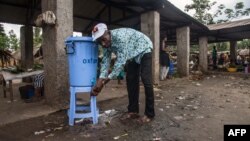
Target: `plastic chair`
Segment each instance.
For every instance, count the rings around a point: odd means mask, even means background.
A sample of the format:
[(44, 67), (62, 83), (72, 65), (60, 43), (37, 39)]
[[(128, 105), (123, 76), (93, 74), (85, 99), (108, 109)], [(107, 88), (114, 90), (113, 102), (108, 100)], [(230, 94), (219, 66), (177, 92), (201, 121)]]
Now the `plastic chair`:
[[(76, 104), (76, 96), (78, 92), (89, 92), (91, 91), (91, 87), (70, 87), (70, 107), (68, 111), (69, 121), (69, 125), (71, 126), (75, 125), (74, 124), (75, 119), (81, 119), (88, 118), (92, 118), (93, 122), (93, 124), (97, 124), (98, 123), (99, 109), (97, 107), (96, 100), (96, 96), (91, 96), (90, 101), (90, 106), (80, 106)], [(83, 113), (84, 111), (88, 111), (87, 113)], [(80, 112), (82, 113), (79, 113)]]

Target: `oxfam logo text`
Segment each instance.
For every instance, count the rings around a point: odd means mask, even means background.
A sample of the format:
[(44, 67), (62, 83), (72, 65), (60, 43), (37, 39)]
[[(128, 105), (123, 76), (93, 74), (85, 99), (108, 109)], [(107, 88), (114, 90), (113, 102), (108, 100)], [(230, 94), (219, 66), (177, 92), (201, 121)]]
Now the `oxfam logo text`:
[(83, 59), (83, 64), (93, 64), (97, 63), (97, 59), (89, 58), (91, 59)]

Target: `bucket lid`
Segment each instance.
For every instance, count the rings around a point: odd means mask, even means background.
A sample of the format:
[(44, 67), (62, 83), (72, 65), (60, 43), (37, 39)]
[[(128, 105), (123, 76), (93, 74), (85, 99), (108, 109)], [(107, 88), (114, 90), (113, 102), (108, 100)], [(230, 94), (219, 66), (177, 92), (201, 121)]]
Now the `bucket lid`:
[(74, 42), (85, 41), (89, 42), (93, 42), (93, 38), (89, 36), (76, 37), (70, 36), (66, 38), (65, 42), (73, 41)]

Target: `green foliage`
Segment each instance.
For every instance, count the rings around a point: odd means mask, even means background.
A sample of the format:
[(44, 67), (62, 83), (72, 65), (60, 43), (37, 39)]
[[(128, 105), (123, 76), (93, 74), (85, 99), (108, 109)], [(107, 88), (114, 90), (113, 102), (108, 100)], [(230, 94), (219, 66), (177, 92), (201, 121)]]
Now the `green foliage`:
[(3, 25), (1, 23), (0, 26), (0, 35), (6, 34), (4, 32), (4, 30)]
[(42, 28), (36, 27), (34, 28), (33, 29), (33, 33), (34, 31), (33, 37), (33, 41), (34, 47), (38, 47), (39, 45), (39, 48), (42, 42), (42, 38), (41, 29)]
[(216, 2), (212, 2), (211, 4), (210, 0), (192, 0), (193, 2), (192, 4), (188, 5), (185, 6), (185, 11), (194, 10), (195, 12), (196, 13), (192, 16), (199, 21), (204, 24), (209, 24), (213, 23), (213, 16), (212, 14), (208, 12), (212, 7), (212, 6), (216, 4)]
[(9, 40), (7, 36), (4, 34), (0, 34), (0, 49), (4, 50), (9, 48), (9, 43), (8, 45)]
[(0, 24), (0, 49), (4, 50), (9, 48), (8, 40), (9, 42), (9, 40), (7, 35), (5, 34), (4, 29), (2, 24)]
[(11, 58), (12, 58), (11, 52), (9, 51), (10, 50), (0, 49), (0, 59), (2, 67), (1, 65), (2, 69), (4, 66), (4, 64), (9, 63)]
[(238, 2), (234, 7), (234, 9), (232, 9), (226, 8), (224, 4), (219, 5), (218, 8), (217, 12), (214, 15), (214, 17), (224, 17), (221, 15), (225, 15), (223, 16), (227, 18), (221, 19), (219, 19), (215, 22), (220, 23), (230, 21), (233, 19), (235, 19), (239, 18), (243, 16), (249, 16), (250, 12), (250, 8), (243, 9), (245, 8), (243, 7), (245, 7), (243, 2)]
[(229, 49), (229, 42), (222, 42), (220, 43), (216, 43), (215, 46), (217, 47), (217, 51), (228, 51)]
[[(204, 24), (209, 24), (220, 23), (230, 21), (233, 19), (239, 18), (243, 16), (248, 16), (250, 13), (250, 8), (243, 9), (245, 7), (243, 2), (238, 2), (234, 7), (234, 9), (226, 8), (224, 4), (220, 4), (215, 14), (213, 14), (209, 13), (209, 10), (216, 4), (215, 0), (214, 2), (210, 2), (210, 0), (192, 0), (193, 2), (192, 4), (188, 5), (185, 6), (185, 11), (194, 10), (195, 12), (196, 13), (192, 16), (199, 21)], [(220, 18), (222, 17), (227, 17), (225, 18)], [(214, 19), (218, 18), (217, 19), (217, 20)], [(219, 18), (221, 19), (218, 19)]]
[(195, 52), (199, 51), (199, 46), (197, 45), (191, 45), (190, 50), (190, 52)]
[(13, 30), (10, 30), (9, 33), (9, 48), (12, 50), (16, 50), (20, 48), (20, 44), (19, 40), (18, 40), (16, 35)]
[(242, 49), (249, 48), (250, 46), (250, 39), (245, 39), (241, 41), (236, 42), (238, 43), (237, 44), (238, 49)]
[(219, 51), (229, 51), (230, 46), (229, 43), (230, 42), (220, 42), (222, 43), (217, 43), (209, 44), (208, 46), (208, 50), (211, 51), (213, 50), (213, 46), (216, 46), (218, 52)]
[(13, 30), (9, 31), (8, 35), (5, 34), (4, 29), (2, 24), (0, 24), (0, 49), (5, 50), (18, 50), (16, 49), (20, 48), (19, 41), (17, 38), (17, 37)]

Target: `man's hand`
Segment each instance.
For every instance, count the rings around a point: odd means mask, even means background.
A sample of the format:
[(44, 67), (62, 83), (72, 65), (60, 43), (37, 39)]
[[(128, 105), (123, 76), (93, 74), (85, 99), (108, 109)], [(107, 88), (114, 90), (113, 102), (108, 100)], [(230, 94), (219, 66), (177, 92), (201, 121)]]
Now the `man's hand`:
[(91, 92), (91, 96), (97, 96), (99, 93), (96, 87), (94, 87)]
[(93, 96), (97, 96), (101, 91), (104, 85), (104, 79), (98, 79), (96, 84), (93, 88), (91, 92), (92, 97)]
[(97, 96), (101, 91), (104, 85), (110, 81), (108, 78), (106, 79), (98, 79), (96, 84), (93, 88), (91, 92), (92, 97), (93, 96)]

